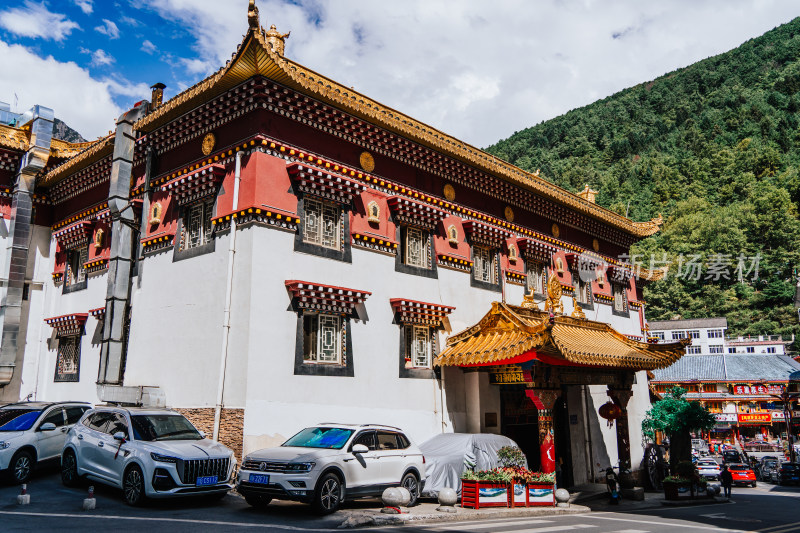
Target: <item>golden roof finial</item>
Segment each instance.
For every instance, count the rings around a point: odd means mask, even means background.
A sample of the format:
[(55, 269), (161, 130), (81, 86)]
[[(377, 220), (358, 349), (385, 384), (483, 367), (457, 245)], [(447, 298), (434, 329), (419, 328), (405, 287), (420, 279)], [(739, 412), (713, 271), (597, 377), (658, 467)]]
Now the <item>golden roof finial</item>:
[(273, 23), (265, 35), (266, 41), (273, 51), (282, 56), (284, 55), (285, 39), (289, 37), (291, 32), (284, 34), (279, 33)]
[(591, 189), (588, 184), (586, 184), (584, 190), (577, 193), (578, 196), (591, 203), (595, 203), (595, 199), (598, 191)]
[(556, 274), (551, 274), (547, 286), (547, 296), (544, 310), (556, 314), (563, 314), (563, 304), (561, 303), (562, 291), (560, 280)]
[(249, 0), (248, 11), (248, 21), (250, 29), (257, 29), (260, 27), (259, 14), (258, 8), (255, 4), (255, 0)]
[(522, 308), (530, 309), (534, 309), (539, 310), (538, 306), (535, 302), (533, 288), (531, 291), (523, 296), (523, 301), (521, 305)]

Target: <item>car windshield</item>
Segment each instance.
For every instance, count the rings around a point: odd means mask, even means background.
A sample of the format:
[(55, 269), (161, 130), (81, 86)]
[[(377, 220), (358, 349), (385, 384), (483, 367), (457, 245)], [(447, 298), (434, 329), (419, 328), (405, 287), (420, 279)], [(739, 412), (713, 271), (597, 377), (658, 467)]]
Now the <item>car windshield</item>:
[(31, 428), (34, 423), (41, 413), (41, 409), (17, 408), (7, 408), (5, 409), (0, 409), (0, 431), (25, 431)]
[(148, 415), (135, 415), (131, 416), (131, 422), (135, 439), (143, 441), (184, 440), (202, 440), (203, 438), (197, 430), (184, 416), (177, 414), (152, 414)]
[(343, 448), (355, 430), (332, 427), (314, 427), (312, 428), (306, 428), (285, 442), (282, 446), (294, 447), (337, 449)]

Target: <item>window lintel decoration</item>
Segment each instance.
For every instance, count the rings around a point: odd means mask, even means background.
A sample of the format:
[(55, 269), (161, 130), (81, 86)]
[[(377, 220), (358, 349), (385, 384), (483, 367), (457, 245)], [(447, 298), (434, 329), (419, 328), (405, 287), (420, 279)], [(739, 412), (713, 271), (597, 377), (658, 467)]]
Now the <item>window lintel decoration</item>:
[(378, 224), (380, 223), (380, 208), (377, 202), (373, 200), (368, 204), (367, 208), (368, 218), (368, 222)]
[(287, 163), (287, 169), (292, 179), (298, 183), (298, 190), (325, 199), (331, 200), (341, 204), (349, 204), (355, 196), (367, 189), (364, 185), (338, 173), (313, 167), (297, 162)]
[(157, 187), (161, 190), (169, 191), (174, 199), (182, 206), (215, 193), (217, 189), (217, 185), (221, 182), (225, 174), (225, 167), (223, 164), (215, 163), (202, 166), (194, 170), (170, 179)]
[(60, 245), (65, 249), (69, 249), (83, 246), (88, 243), (90, 236), (92, 223), (88, 220), (83, 220), (69, 225), (53, 233), (53, 236)]
[(448, 240), (449, 244), (454, 245), (459, 245), (459, 238), (458, 231), (455, 225), (449, 225), (447, 229)]
[(106, 308), (104, 307), (100, 307), (98, 308), (90, 309), (88, 313), (92, 315), (95, 319), (99, 320), (99, 321), (104, 319), (105, 315)]
[(149, 225), (155, 225), (160, 224), (162, 220), (163, 208), (161, 202), (154, 202), (151, 206), (149, 218)]
[(75, 314), (71, 314), (48, 318), (44, 319), (46, 323), (56, 330), (57, 337), (68, 336), (81, 335), (83, 331), (83, 327), (88, 317), (88, 313), (77, 313)]
[(436, 207), (398, 196), (393, 196), (388, 198), (387, 202), (397, 222), (408, 225), (413, 225), (423, 227), (429, 231), (433, 232), (440, 221), (448, 214), (443, 210)]
[(352, 314), (357, 304), (362, 304), (372, 292), (297, 280), (286, 280), (285, 285), (296, 301), (298, 308), (319, 311), (325, 313), (337, 313), (347, 315)]
[(513, 237), (513, 233), (509, 231), (494, 225), (474, 220), (467, 220), (463, 222), (464, 231), (470, 236), (473, 243), (486, 245), (492, 248), (502, 248), (508, 238)]
[(455, 310), (455, 307), (400, 298), (392, 298), (390, 303), (400, 322), (404, 324), (415, 324), (436, 327), (440, 326), (443, 319)]
[(517, 245), (526, 258), (535, 260), (544, 263), (550, 263), (550, 257), (557, 249), (555, 246), (539, 240), (525, 237), (525, 238), (517, 238)]

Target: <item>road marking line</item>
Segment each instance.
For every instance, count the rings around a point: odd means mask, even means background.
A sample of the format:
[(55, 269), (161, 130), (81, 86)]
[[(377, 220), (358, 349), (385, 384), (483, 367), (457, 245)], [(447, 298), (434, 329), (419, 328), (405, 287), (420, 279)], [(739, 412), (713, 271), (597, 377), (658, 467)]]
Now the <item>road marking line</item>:
[(331, 528), (321, 529), (306, 528), (276, 524), (249, 523), (243, 522), (215, 521), (207, 520), (172, 518), (138, 517), (111, 515), (78, 514), (62, 513), (25, 512), (13, 511), (0, 511), (0, 515), (11, 515), (35, 517), (66, 518), (76, 518), (118, 520), (140, 521), (163, 522), (186, 523), (220, 526), (231, 526), (280, 529), (294, 531), (317, 532), (330, 532)]
[(475, 521), (461, 522), (454, 524), (449, 524), (436, 528), (439, 530), (445, 530), (458, 529), (462, 528), (464, 524), (468, 524), (472, 526), (470, 529), (484, 529), (503, 526), (516, 525), (524, 525), (545, 524), (553, 522), (549, 520), (528, 519), (522, 518), (524, 519), (512, 520), (506, 520), (487, 522), (482, 522), (477, 525)]
[(796, 522), (792, 523), (787, 523), (762, 529), (758, 531), (765, 532), (766, 532), (779, 529), (800, 525), (800, 522)]
[(792, 524), (784, 524), (784, 527), (781, 529), (772, 529), (771, 533), (787, 533), (791, 531), (797, 531), (800, 527), (800, 526)]
[(727, 530), (716, 527), (699, 526), (686, 524), (678, 524), (674, 522), (662, 522), (639, 520), (600, 516), (593, 514), (587, 514), (582, 517), (596, 519), (618, 521), (629, 522), (633, 522), (641, 524), (649, 524), (665, 526), (676, 526), (686, 528), (721, 531), (742, 531), (740, 530)]
[(647, 530), (627, 529), (625, 530), (620, 530), (615, 533), (651, 533)]

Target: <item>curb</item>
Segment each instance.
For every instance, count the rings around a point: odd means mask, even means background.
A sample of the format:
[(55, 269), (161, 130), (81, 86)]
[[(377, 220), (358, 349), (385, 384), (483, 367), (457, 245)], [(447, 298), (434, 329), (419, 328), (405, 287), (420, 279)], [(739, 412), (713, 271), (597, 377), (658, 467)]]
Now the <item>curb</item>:
[(681, 500), (666, 500), (660, 501), (661, 505), (676, 507), (681, 507), (685, 506), (687, 507), (700, 505), (719, 504), (732, 503), (728, 498), (720, 497), (715, 497), (712, 499), (679, 501)]
[(495, 508), (474, 510), (456, 507), (456, 513), (445, 513), (439, 512), (415, 514), (407, 513), (396, 515), (373, 513), (361, 513), (352, 515), (339, 525), (338, 529), (348, 529), (364, 527), (403, 525), (409, 522), (420, 523), (456, 522), (497, 518), (535, 517), (587, 513), (591, 511), (588, 507), (572, 504), (569, 508), (543, 507), (523, 508)]

